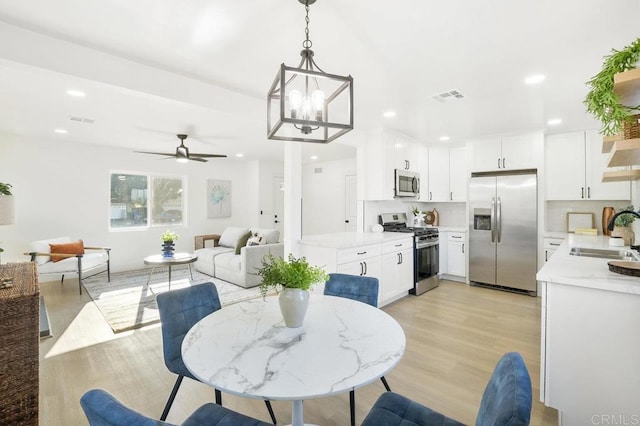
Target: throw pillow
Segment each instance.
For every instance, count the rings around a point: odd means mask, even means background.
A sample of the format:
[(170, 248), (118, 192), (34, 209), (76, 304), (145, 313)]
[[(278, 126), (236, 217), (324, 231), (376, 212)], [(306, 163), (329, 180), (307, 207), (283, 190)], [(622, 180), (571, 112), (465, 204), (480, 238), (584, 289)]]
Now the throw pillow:
[(262, 245), (266, 244), (266, 239), (254, 232), (253, 236), (250, 237), (247, 242), (247, 246), (253, 246)]
[(249, 228), (237, 227), (230, 227), (226, 227), (222, 234), (218, 243), (218, 245), (223, 247), (234, 248), (238, 245), (238, 240), (249, 232)]
[(239, 255), (241, 251), (241, 248), (246, 246), (248, 240), (251, 236), (251, 232), (248, 232), (239, 239), (235, 248), (235, 255)]
[(67, 257), (55, 256), (54, 253), (63, 254), (84, 254), (84, 247), (83, 240), (79, 240), (74, 242), (62, 244), (50, 244), (51, 261), (56, 262), (60, 261), (65, 259)]

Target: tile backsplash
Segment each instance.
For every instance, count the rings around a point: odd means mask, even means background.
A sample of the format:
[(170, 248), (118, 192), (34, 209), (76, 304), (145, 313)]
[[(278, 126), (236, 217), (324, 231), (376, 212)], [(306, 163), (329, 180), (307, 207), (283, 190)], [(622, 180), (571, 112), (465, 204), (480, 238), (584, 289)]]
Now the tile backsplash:
[(567, 232), (567, 212), (594, 213), (594, 226), (598, 231), (598, 235), (602, 235), (602, 212), (604, 207), (613, 207), (616, 212), (621, 211), (631, 203), (625, 201), (546, 201), (545, 215), (546, 231), (555, 232)]

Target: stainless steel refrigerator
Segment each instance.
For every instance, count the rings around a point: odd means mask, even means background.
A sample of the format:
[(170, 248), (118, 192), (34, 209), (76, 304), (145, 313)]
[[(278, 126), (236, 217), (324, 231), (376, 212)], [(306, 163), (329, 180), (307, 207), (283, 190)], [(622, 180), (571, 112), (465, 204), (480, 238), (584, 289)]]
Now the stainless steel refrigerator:
[(469, 186), (469, 207), (470, 211), (469, 234), (469, 278), (471, 282), (496, 286), (528, 292), (532, 295), (536, 295), (537, 247), (537, 176), (535, 169), (518, 172), (472, 173)]

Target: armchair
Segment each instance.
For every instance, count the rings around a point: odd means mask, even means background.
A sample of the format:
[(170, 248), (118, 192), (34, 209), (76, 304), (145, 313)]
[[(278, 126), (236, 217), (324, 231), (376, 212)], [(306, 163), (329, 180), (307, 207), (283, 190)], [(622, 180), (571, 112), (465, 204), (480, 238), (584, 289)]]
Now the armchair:
[(110, 248), (106, 247), (84, 246), (82, 240), (75, 242), (66, 236), (58, 238), (34, 241), (29, 244), (29, 251), (23, 254), (30, 256), (31, 261), (36, 262), (39, 275), (60, 275), (63, 284), (65, 274), (77, 274), (80, 294), (82, 294), (82, 279), (103, 272), (107, 272), (107, 278), (110, 283)]

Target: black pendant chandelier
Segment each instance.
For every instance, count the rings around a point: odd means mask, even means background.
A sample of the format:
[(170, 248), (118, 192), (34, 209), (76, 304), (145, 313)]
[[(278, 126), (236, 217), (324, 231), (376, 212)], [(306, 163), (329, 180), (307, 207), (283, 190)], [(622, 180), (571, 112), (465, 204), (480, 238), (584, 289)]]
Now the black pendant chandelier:
[(302, 44), (303, 48), (300, 54), (302, 59), (297, 67), (289, 67), (282, 63), (268, 94), (268, 103), (267, 112), (268, 126), (267, 133), (268, 139), (305, 142), (328, 143), (353, 129), (353, 79), (350, 75), (345, 77), (324, 72), (315, 62), (314, 53), (311, 49), (312, 43), (309, 37), (309, 6), (317, 0), (297, 0), (305, 5), (306, 15), (305, 39)]

